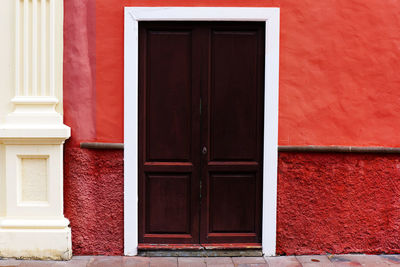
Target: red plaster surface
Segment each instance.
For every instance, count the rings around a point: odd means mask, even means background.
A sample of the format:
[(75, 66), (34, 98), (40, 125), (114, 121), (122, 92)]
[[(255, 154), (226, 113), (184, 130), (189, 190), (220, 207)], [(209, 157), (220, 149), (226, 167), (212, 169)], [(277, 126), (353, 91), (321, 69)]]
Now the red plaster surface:
[(96, 114), (95, 81), (96, 74), (95, 45), (95, 22), (96, 18), (95, 13), (95, 0), (69, 0), (64, 2), (64, 84), (64, 120), (65, 124), (71, 127), (72, 135), (69, 142), (77, 146), (83, 140), (94, 140), (96, 136), (95, 118)]
[(70, 221), (72, 231), (73, 255), (123, 255), (123, 249), (123, 151), (112, 151), (90, 150), (73, 148), (68, 145), (65, 150), (64, 193), (64, 201), (65, 215)]
[(124, 6), (262, 6), (273, 6), (278, 1), (248, 0), (220, 0), (218, 1), (210, 0), (113, 0), (103, 0), (96, 3), (97, 24), (96, 32), (97, 48), (96, 46), (97, 66), (97, 73), (96, 82), (97, 86), (96, 115), (96, 122), (97, 140), (107, 142), (123, 142), (123, 77), (124, 55), (123, 40), (124, 25), (123, 14)]
[[(338, 253), (400, 253), (400, 173), (400, 155), (359, 154), (279, 153), (277, 248), (277, 254), (288, 255)], [(74, 255), (123, 255), (123, 151), (109, 151), (87, 150), (67, 147), (65, 154), (65, 215), (71, 221)]]
[(359, 154), (279, 153), (277, 244), (277, 254), (286, 254), (353, 253), (400, 253), (400, 155)]
[(96, 38), (97, 72), (97, 111), (96, 115), (97, 131), (97, 138), (104, 141), (119, 142), (123, 141), (123, 6), (275, 6), (281, 8), (280, 69), (279, 145), (332, 145), (375, 146), (400, 146), (400, 124), (392, 122), (400, 120), (400, 76), (397, 71), (400, 67), (400, 35), (398, 31), (400, 24), (400, 1), (364, 0), (326, 1), (304, 0), (276, 0), (272, 1), (248, 0), (104, 0), (96, 2), (97, 22)]

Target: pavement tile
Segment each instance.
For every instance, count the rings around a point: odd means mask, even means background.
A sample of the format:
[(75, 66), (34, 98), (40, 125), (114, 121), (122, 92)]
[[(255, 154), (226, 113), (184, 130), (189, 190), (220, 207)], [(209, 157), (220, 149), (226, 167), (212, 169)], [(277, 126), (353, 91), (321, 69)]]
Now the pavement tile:
[(240, 264), (234, 266), (241, 267), (268, 267), (270, 266), (266, 263), (255, 263), (251, 264)]
[(357, 262), (352, 262), (348, 261), (350, 262), (336, 262), (332, 263), (331, 267), (332, 266), (337, 267), (342, 267), (353, 266), (357, 267), (355, 266), (363, 266), (363, 265)]
[(141, 257), (135, 256), (137, 257), (123, 257), (123, 267), (146, 267), (150, 266), (150, 258), (148, 257)]
[(18, 266), (20, 265), (22, 261), (17, 260), (13, 259), (1, 260), (0, 258), (0, 266), (3, 267), (13, 267)]
[(20, 265), (17, 266), (20, 267), (46, 267), (54, 265), (57, 262), (53, 261), (46, 261), (28, 260), (23, 260)]
[(200, 257), (179, 257), (178, 260), (178, 267), (206, 267), (206, 264), (204, 258)]
[(123, 260), (123, 267), (149, 267), (150, 265), (150, 258), (146, 257), (124, 257)]
[(229, 257), (208, 257), (204, 258), (204, 259), (207, 265), (208, 266), (214, 265), (229, 264), (227, 265), (232, 264), (233, 266), (233, 262), (231, 258)]
[[(376, 255), (366, 255), (362, 254), (356, 255), (350, 254), (348, 255), (332, 255), (328, 257), (334, 264), (334, 266), (388, 266), (388, 262), (386, 261), (387, 260)], [(339, 265), (341, 261), (342, 265)]]
[(399, 265), (400, 267), (400, 255), (378, 255), (375, 257), (379, 257), (380, 258), (385, 262), (392, 266), (395, 265)]
[(73, 259), (80, 260), (88, 260), (88, 261), (95, 256), (73, 256), (72, 260)]
[(150, 267), (176, 267), (178, 266), (177, 261), (178, 263), (177, 257), (151, 257), (150, 260)]
[(259, 263), (264, 264), (266, 263), (265, 259), (262, 257), (231, 257), (232, 260), (235, 265), (242, 264), (255, 264)]
[(282, 256), (280, 257), (265, 257), (266, 262), (268, 263), (270, 267), (302, 267), (301, 263), (299, 262), (295, 256)]
[(301, 263), (303, 267), (322, 266), (326, 267), (333, 266), (333, 265), (326, 255), (306, 255), (302, 256), (296, 256), (297, 260)]
[(333, 263), (302, 263), (302, 267), (332, 267), (334, 266)]
[(207, 264), (207, 267), (235, 267), (233, 263), (230, 264), (226, 263), (228, 264)]
[(387, 267), (400, 266), (400, 265), (391, 265), (384, 263), (365, 263), (367, 264), (362, 264), (363, 267)]
[(68, 261), (61, 261), (53, 263), (54, 264), (50, 266), (53, 267), (86, 267), (89, 262), (90, 258), (89, 256), (87, 259), (77, 259), (73, 258), (72, 260)]
[(87, 265), (87, 267), (122, 267), (123, 263), (123, 258), (119, 256), (98, 256), (92, 258)]
[(350, 257), (347, 255), (330, 255), (328, 257), (335, 267), (348, 266), (361, 266), (363, 265), (359, 262), (357, 257)]

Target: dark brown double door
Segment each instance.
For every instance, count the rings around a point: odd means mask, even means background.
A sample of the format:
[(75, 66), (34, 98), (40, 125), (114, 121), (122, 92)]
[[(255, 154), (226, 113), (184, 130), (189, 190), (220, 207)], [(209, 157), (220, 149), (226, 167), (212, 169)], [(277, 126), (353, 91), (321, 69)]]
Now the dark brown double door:
[(263, 115), (264, 61), (265, 23), (189, 22), (139, 22), (140, 31), (139, 38), (139, 145), (139, 243), (164, 244), (261, 243)]

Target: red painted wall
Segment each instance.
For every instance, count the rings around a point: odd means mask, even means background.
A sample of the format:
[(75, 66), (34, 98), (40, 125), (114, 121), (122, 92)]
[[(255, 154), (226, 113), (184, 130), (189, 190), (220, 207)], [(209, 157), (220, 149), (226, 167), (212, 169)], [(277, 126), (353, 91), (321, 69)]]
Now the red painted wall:
[(83, 140), (96, 140), (96, 41), (96, 27), (95, 0), (69, 0), (64, 2), (64, 84), (64, 97), (63, 101), (64, 105), (64, 123), (71, 127), (71, 137), (68, 141), (68, 144), (76, 146)]
[[(71, 222), (75, 255), (90, 254), (119, 255), (123, 253), (123, 155), (121, 151), (94, 151), (77, 148), (81, 141), (123, 142), (123, 6), (272, 6), (281, 7), (279, 141), (280, 145), (316, 145), (399, 146), (400, 114), (400, 76), (397, 71), (400, 67), (400, 22), (400, 1), (362, 0), (335, 0), (317, 1), (277, 0), (273, 1), (243, 0), (166, 0), (136, 1), (130, 0), (69, 0), (65, 2), (64, 111), (66, 124), (72, 127), (72, 136), (65, 147), (65, 213)], [(385, 155), (280, 153), (279, 160), (277, 253), (282, 254), (376, 252), (400, 253), (399, 244), (400, 205), (398, 199), (400, 184), (400, 158), (394, 155)]]
[(400, 124), (394, 122), (400, 120), (400, 76), (397, 71), (400, 67), (400, 36), (398, 32), (400, 24), (399, 2), (374, 0), (318, 1), (309, 0), (301, 1), (294, 0), (258, 1), (232, 0), (226, 1), (185, 0), (151, 1), (103, 0), (96, 3), (97, 21), (96, 39), (97, 71), (97, 106), (96, 119), (98, 140), (114, 142), (123, 140), (123, 6), (278, 6), (281, 12), (279, 142), (282, 145), (311, 145), (400, 146)]

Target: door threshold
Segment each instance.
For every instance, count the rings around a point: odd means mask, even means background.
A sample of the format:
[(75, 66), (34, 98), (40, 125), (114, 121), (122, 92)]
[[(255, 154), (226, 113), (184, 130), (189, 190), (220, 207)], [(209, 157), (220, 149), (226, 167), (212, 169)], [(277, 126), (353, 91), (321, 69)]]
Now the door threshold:
[(217, 257), (248, 256), (262, 256), (262, 248), (261, 244), (257, 243), (243, 243), (227, 244), (222, 244), (139, 244), (138, 249), (138, 255), (142, 256), (153, 257), (169, 257), (167, 256), (176, 257)]

